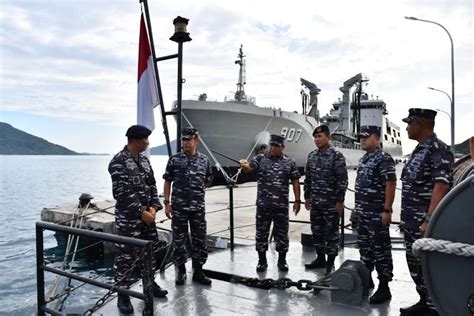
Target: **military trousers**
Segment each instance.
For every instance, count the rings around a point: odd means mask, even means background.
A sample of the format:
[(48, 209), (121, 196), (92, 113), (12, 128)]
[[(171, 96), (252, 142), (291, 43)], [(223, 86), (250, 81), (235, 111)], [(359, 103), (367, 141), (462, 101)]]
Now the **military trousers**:
[(412, 244), (418, 239), (422, 238), (422, 237), (418, 227), (422, 224), (422, 220), (418, 223), (412, 223), (405, 226), (404, 231), (404, 237), (406, 252), (406, 258), (410, 274), (416, 286), (416, 290), (420, 296), (422, 298), (426, 299), (427, 303), (432, 306), (432, 303), (427, 290), (424, 279), (422, 271), (421, 262), (419, 258), (415, 257), (412, 251)]
[(389, 231), (389, 225), (383, 225), (381, 221), (381, 214), (372, 213), (366, 214), (363, 212), (358, 212), (358, 219), (359, 219), (357, 240), (360, 254), (361, 260), (370, 272), (376, 269), (380, 281), (391, 281), (393, 277), (393, 262), (391, 249), (392, 249)]
[(316, 204), (312, 203), (310, 215), (311, 228), (314, 246), (317, 252), (321, 252), (330, 255), (338, 255), (339, 229), (339, 224), (340, 216), (335, 209), (335, 202), (330, 204)]
[(174, 253), (173, 260), (176, 265), (181, 265), (185, 263), (187, 259), (186, 244), (188, 237), (189, 239), (188, 226), (188, 222), (191, 234), (191, 256), (193, 261), (203, 266), (207, 260), (208, 255), (207, 246), (207, 225), (205, 217), (205, 211), (204, 207), (200, 209), (193, 210), (189, 210), (173, 207), (172, 225), (173, 247)]
[[(156, 256), (160, 246), (160, 241), (157, 232), (155, 223), (148, 225), (139, 219), (133, 220), (124, 220), (121, 218), (116, 221), (116, 231), (117, 235), (126, 237), (137, 238), (152, 241), (153, 243), (153, 250), (152, 263), (153, 277), (156, 270)], [(116, 283), (123, 279), (119, 286), (129, 287), (132, 283), (129, 273), (126, 277), (125, 275), (135, 261), (140, 255), (143, 248), (130, 245), (120, 244), (115, 244), (117, 252), (114, 263), (114, 279)], [(139, 266), (141, 269), (142, 278), (144, 270), (142, 261), (140, 261)]]
[(288, 235), (289, 225), (289, 212), (288, 208), (276, 208), (258, 207), (257, 205), (256, 220), (256, 250), (259, 252), (264, 252), (268, 250), (268, 243), (270, 227), (272, 222), (274, 227), (274, 235), (276, 243), (276, 252), (287, 252), (289, 247), (289, 239)]

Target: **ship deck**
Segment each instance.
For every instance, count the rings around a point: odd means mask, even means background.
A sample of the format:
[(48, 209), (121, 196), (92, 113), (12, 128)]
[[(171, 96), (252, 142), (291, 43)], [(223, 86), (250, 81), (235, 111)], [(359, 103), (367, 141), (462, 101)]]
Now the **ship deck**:
[[(351, 306), (331, 303), (329, 291), (324, 290), (316, 295), (298, 290), (294, 287), (284, 290), (275, 289), (266, 290), (249, 287), (240, 284), (230, 283), (214, 279), (211, 286), (204, 286), (192, 282), (191, 263), (187, 262), (188, 278), (185, 285), (176, 287), (174, 283), (175, 271), (173, 267), (168, 268), (165, 272), (157, 275), (155, 279), (161, 286), (169, 291), (167, 298), (154, 299), (154, 315), (266, 315), (270, 314), (285, 315), (294, 314), (317, 315), (399, 315), (399, 308), (415, 303), (418, 298), (406, 265), (404, 251), (393, 250), (394, 268), (394, 279), (390, 284), (392, 295), (392, 300), (386, 303), (378, 305), (370, 305), (366, 298), (362, 306)], [(294, 281), (302, 279), (316, 280), (323, 276), (323, 270), (306, 270), (303, 264), (313, 259), (315, 251), (296, 242), (291, 242), (287, 260), (290, 268), (289, 272), (279, 272), (276, 266), (277, 255), (273, 244), (267, 255), (269, 264), (268, 270), (263, 273), (257, 273), (255, 269), (257, 256), (253, 245), (236, 247), (234, 251), (226, 250), (210, 253), (205, 269), (210, 270), (235, 274), (241, 276), (278, 279), (284, 277), (288, 277)], [(340, 252), (335, 264), (337, 269), (343, 261), (349, 259), (359, 260), (358, 249), (347, 247)], [(115, 297), (97, 312), (97, 315), (109, 315), (118, 314)], [(143, 307), (143, 301), (131, 298), (135, 309), (135, 315), (141, 315)], [(141, 284), (136, 284), (133, 289), (141, 292)], [(374, 271), (373, 275), (376, 288), (378, 283)]]

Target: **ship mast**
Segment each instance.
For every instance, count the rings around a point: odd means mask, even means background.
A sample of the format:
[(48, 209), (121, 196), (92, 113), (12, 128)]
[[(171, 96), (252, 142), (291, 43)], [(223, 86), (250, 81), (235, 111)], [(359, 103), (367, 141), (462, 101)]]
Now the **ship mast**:
[(243, 57), (246, 57), (243, 52), (242, 46), (243, 48), (243, 46), (242, 43), (237, 57), (240, 58), (234, 62), (239, 65), (239, 74), (237, 86), (237, 90), (235, 93), (235, 100), (240, 102), (245, 101), (247, 101), (246, 94), (245, 96), (244, 86), (246, 83), (246, 67), (245, 69), (246, 63)]

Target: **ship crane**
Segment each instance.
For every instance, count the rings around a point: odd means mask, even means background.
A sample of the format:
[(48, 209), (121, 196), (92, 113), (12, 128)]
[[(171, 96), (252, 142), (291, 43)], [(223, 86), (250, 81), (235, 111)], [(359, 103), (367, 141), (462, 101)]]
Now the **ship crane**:
[[(362, 83), (368, 81), (365, 75), (360, 73), (345, 81), (339, 89), (343, 94), (342, 105), (341, 107), (340, 118), (342, 122), (341, 130), (348, 131), (346, 132), (357, 134), (360, 127), (360, 97), (362, 93)], [(356, 99), (354, 103), (354, 115), (351, 116), (350, 107), (351, 102), (350, 97), (350, 91), (353, 86), (357, 86), (356, 95), (357, 95)], [(351, 122), (351, 117), (352, 117), (353, 122)]]
[[(321, 89), (320, 89), (313, 83), (306, 80), (300, 77), (301, 85), (305, 87), (309, 90), (309, 106), (307, 104), (307, 95), (303, 88), (301, 92), (302, 97), (303, 115), (308, 115), (315, 118), (317, 122), (318, 120), (319, 122), (319, 111), (317, 107), (318, 103), (317, 95), (320, 93)], [(308, 107), (309, 109), (309, 113), (307, 113), (307, 112)]]

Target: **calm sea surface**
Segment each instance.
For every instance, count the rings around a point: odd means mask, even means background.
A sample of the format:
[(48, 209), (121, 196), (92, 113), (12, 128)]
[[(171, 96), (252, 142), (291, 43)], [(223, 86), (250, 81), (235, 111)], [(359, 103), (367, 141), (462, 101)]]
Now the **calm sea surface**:
[[(0, 315), (31, 315), (35, 313), (36, 303), (35, 224), (40, 218), (41, 211), (43, 207), (77, 202), (81, 193), (87, 192), (93, 195), (96, 201), (112, 198), (111, 187), (111, 181), (107, 169), (111, 156), (0, 156), (0, 284)], [(84, 312), (91, 304), (106, 292), (102, 289), (88, 285), (81, 288), (67, 299), (65, 312)], [(91, 276), (105, 272), (111, 263), (100, 261), (92, 264), (83, 262), (80, 270), (85, 270), (87, 275)], [(167, 157), (161, 156), (152, 156), (152, 163), (161, 192), (162, 185), (161, 176), (163, 172)], [(45, 249), (49, 249), (45, 257), (52, 253), (57, 244), (52, 232), (45, 231)], [(50, 273), (45, 273), (47, 281), (46, 291), (54, 278)], [(103, 280), (110, 280), (111, 273), (107, 273)], [(81, 283), (74, 281), (73, 286)]]
[[(42, 208), (67, 203), (76, 203), (80, 194), (86, 192), (92, 194), (96, 201), (112, 198), (110, 177), (107, 168), (112, 156), (0, 156), (0, 311), (0, 315), (31, 315), (35, 313), (36, 303), (35, 222), (39, 220)], [(71, 312), (82, 313), (107, 291), (90, 285), (85, 285), (73, 293), (67, 298), (63, 312)], [(101, 280), (111, 282), (111, 260), (96, 259), (95, 263), (80, 256), (75, 269), (90, 277), (101, 274)], [(52, 232), (45, 231), (45, 260), (56, 261), (64, 254), (64, 249), (58, 249), (56, 240)], [(152, 156), (151, 160), (160, 193), (162, 192), (162, 176), (167, 160), (167, 156)], [(349, 174), (349, 187), (354, 189), (355, 171), (351, 170)], [(52, 283), (54, 276), (46, 272), (46, 292)], [(353, 193), (347, 193), (346, 198), (346, 205), (353, 207)], [(396, 213), (399, 208), (399, 199), (400, 195), (398, 190), (394, 208)], [(393, 220), (399, 220), (399, 213), (394, 215)], [(401, 170), (401, 165), (397, 165), (397, 175)], [(73, 281), (72, 285), (77, 286), (81, 282)]]

